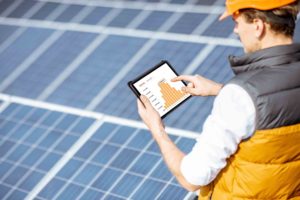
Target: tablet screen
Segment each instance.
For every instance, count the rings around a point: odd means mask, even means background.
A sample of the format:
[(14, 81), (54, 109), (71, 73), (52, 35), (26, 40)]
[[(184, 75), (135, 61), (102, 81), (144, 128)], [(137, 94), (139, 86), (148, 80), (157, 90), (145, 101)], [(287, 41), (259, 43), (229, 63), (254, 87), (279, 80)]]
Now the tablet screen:
[(185, 86), (185, 83), (181, 81), (175, 82), (171, 82), (171, 78), (172, 79), (178, 76), (175, 71), (167, 61), (162, 61), (162, 62), (149, 71), (142, 75), (142, 76), (131, 82), (131, 87), (133, 87), (137, 90), (139, 94), (145, 95), (150, 101), (152, 105), (159, 113), (161, 117), (163, 117), (180, 104), (192, 95), (182, 92), (181, 88)]

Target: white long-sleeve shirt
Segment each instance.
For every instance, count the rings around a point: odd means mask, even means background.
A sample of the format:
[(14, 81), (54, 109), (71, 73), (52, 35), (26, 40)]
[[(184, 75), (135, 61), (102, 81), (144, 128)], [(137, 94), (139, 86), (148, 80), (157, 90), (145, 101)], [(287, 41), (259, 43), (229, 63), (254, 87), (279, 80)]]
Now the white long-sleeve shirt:
[(206, 120), (203, 126), (203, 130), (200, 136), (196, 139), (196, 143), (191, 152), (184, 157), (181, 164), (181, 172), (187, 181), (192, 184), (202, 186), (206, 185), (215, 179), (218, 174), (226, 165), (226, 159), (236, 152), (238, 146), (241, 141), (252, 136), (255, 126), (255, 108), (252, 100), (248, 93), (238, 85), (233, 84), (225, 85), (215, 100), (212, 111)]

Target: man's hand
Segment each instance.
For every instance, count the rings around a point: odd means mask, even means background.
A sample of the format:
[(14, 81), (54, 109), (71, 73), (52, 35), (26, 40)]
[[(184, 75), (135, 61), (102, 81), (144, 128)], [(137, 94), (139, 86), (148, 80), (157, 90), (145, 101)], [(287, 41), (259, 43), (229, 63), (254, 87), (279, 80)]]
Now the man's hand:
[(162, 131), (164, 130), (164, 125), (159, 114), (153, 107), (147, 97), (143, 95), (141, 95), (140, 97), (140, 101), (138, 98), (137, 102), (138, 110), (140, 116), (146, 125), (152, 133), (153, 134), (158, 134)]
[(205, 78), (199, 75), (192, 76), (190, 75), (182, 75), (172, 79), (173, 82), (180, 81), (185, 81), (189, 82), (187, 86), (182, 88), (183, 91), (195, 96), (214, 96), (218, 94), (222, 87), (222, 84), (220, 84), (211, 80)]

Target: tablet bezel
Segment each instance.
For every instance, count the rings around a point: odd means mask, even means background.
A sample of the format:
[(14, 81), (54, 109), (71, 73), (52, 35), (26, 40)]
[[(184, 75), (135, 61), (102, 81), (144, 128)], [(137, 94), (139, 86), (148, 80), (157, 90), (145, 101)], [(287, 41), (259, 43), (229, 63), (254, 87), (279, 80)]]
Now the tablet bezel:
[[(140, 99), (140, 95), (141, 95), (139, 91), (135, 88), (134, 84), (138, 81), (154, 71), (165, 64), (167, 64), (169, 68), (173, 71), (176, 76), (180, 76), (178, 74), (170, 63), (166, 60), (162, 60), (161, 62), (157, 64), (153, 67), (148, 70), (136, 78), (132, 80), (127, 83), (129, 87), (137, 97), (138, 98)], [(170, 113), (190, 98), (193, 96), (191, 95), (188, 96), (188, 97), (183, 100), (170, 110), (168, 112), (161, 116), (162, 120), (164, 118)], [(184, 81), (181, 81), (186, 87), (187, 85)]]

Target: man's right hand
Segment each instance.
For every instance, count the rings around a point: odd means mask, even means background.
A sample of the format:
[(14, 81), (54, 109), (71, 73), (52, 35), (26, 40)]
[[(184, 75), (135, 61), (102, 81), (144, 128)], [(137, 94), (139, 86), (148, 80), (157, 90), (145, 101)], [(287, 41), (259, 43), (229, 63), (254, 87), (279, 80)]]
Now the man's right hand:
[(218, 94), (221, 89), (223, 85), (213, 81), (205, 78), (199, 75), (193, 75), (195, 76), (187, 75), (181, 75), (177, 77), (172, 79), (173, 82), (180, 81), (184, 81), (188, 82), (188, 83), (187, 87), (183, 87), (182, 90), (187, 93), (189, 93), (194, 96), (213, 96), (218, 95)]

